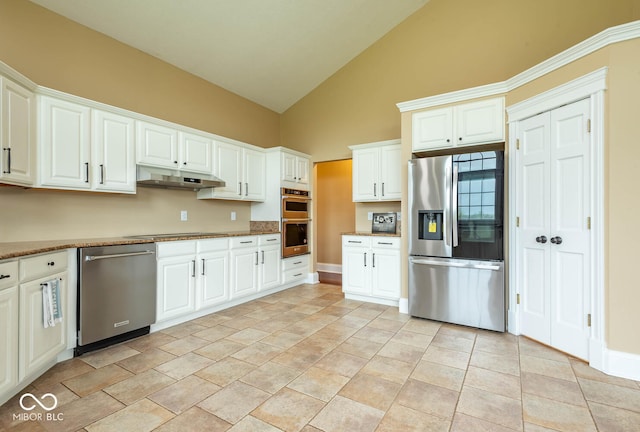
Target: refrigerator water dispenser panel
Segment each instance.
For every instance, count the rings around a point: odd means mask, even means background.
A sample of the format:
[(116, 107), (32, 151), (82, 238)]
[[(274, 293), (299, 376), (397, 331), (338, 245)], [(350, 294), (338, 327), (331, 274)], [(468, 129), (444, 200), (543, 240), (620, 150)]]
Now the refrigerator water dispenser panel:
[(422, 240), (443, 240), (443, 210), (418, 210), (418, 219), (419, 227), (418, 238)]

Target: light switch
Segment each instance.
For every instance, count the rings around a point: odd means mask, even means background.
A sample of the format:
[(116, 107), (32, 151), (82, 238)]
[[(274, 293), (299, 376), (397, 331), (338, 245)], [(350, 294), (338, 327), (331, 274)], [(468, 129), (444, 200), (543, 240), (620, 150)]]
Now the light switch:
[(373, 212), (368, 212), (367, 217), (368, 220), (372, 220), (373, 216)]

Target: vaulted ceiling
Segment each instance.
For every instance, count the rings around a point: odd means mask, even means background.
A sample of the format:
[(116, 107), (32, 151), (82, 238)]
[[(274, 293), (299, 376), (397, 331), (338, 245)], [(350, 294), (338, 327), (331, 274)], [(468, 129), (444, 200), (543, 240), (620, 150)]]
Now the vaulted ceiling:
[(279, 113), (283, 112), (414, 12), (426, 4), (427, 0), (30, 0), (35, 3), (88, 27), (138, 49)]

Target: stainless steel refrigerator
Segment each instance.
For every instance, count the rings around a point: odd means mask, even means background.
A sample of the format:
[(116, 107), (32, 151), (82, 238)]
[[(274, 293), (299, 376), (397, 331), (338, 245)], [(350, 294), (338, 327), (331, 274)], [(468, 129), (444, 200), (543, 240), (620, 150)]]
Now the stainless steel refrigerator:
[(484, 151), (471, 153), (412, 159), (409, 163), (409, 312), (413, 316), (504, 332), (506, 327), (503, 249), (504, 245), (503, 231), (504, 159), (503, 151)]

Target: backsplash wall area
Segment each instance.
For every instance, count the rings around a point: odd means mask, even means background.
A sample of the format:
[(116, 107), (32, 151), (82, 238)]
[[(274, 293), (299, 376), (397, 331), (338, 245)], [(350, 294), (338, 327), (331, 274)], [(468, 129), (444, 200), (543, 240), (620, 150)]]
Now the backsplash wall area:
[[(149, 233), (206, 231), (215, 232), (246, 231), (250, 229), (250, 203), (224, 200), (197, 200), (194, 191), (145, 188), (138, 188), (136, 195), (31, 189), (13, 187), (0, 187), (0, 202), (4, 208), (0, 226), (0, 242), (109, 237)], [(188, 221), (180, 221), (180, 213), (183, 209), (187, 211)], [(231, 212), (236, 212), (236, 221), (231, 221)]]

